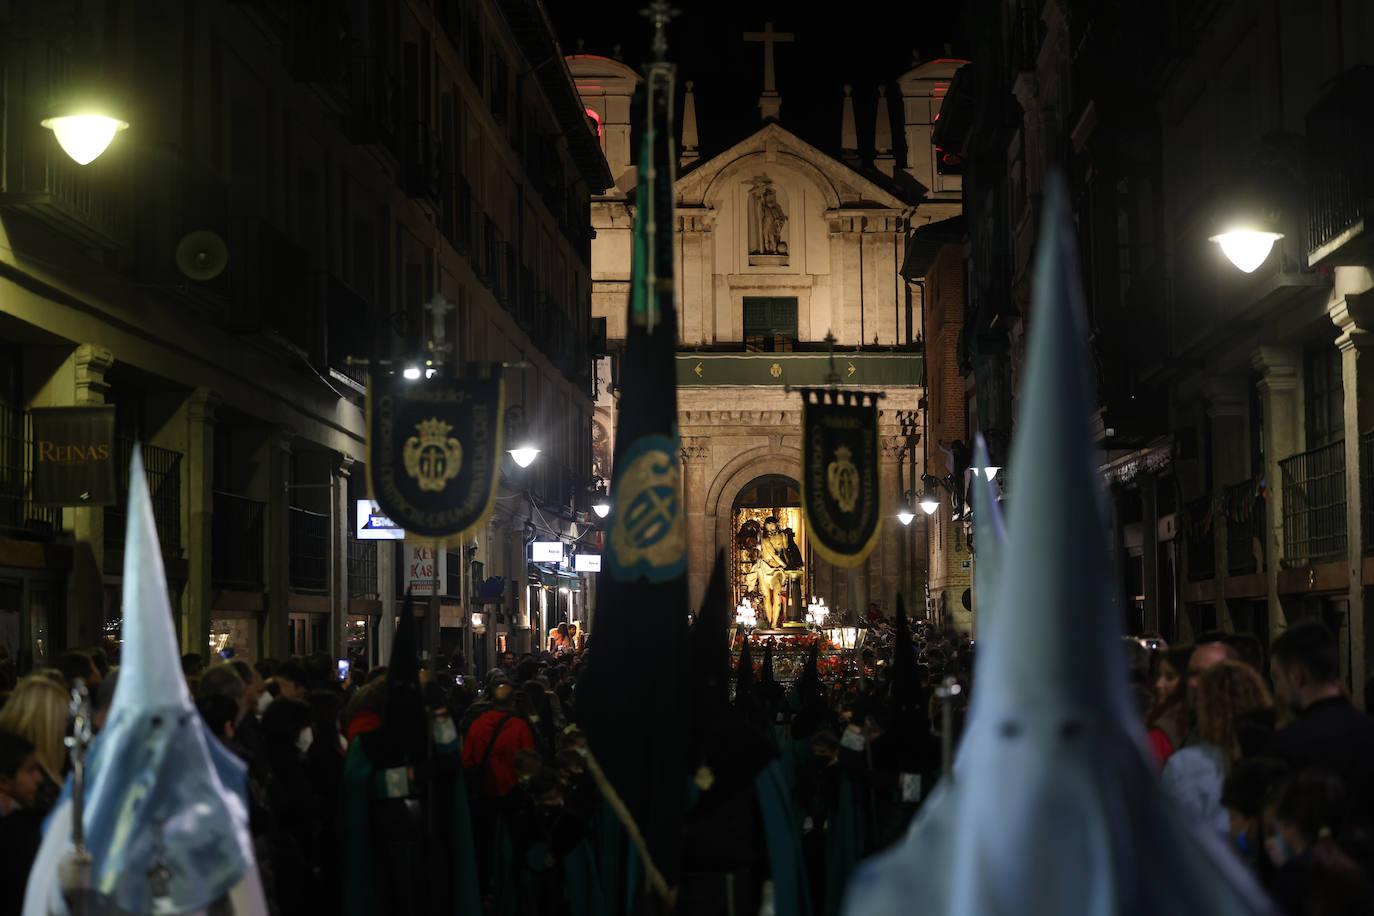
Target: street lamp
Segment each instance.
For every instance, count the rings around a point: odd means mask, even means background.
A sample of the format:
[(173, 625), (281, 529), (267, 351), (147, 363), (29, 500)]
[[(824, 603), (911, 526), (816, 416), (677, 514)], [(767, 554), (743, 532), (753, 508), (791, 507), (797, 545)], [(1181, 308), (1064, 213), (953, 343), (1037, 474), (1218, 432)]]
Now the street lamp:
[(523, 407), (518, 404), (507, 409), (505, 417), (507, 426), (511, 429), (512, 441), (519, 443), (516, 447), (507, 450), (516, 465), (523, 469), (528, 467), (540, 453), (540, 449), (528, 440), (524, 422)]
[(117, 133), (129, 127), (129, 122), (93, 112), (83, 112), (49, 117), (40, 122), (42, 126), (53, 131), (59, 144), (69, 157), (79, 165), (86, 165), (98, 158), (110, 144)]
[(598, 517), (604, 519), (609, 513), (611, 505), (606, 489), (604, 479), (597, 477), (593, 488), (591, 508)]
[(922, 493), (918, 504), (922, 510), (927, 516), (931, 516), (938, 510), (940, 503), (937, 495), (927, 490)]
[(1282, 233), (1255, 228), (1241, 228), (1227, 231), (1211, 237), (1210, 241), (1216, 242), (1233, 265), (1245, 273), (1251, 273), (1264, 263), (1276, 241), (1284, 237)]

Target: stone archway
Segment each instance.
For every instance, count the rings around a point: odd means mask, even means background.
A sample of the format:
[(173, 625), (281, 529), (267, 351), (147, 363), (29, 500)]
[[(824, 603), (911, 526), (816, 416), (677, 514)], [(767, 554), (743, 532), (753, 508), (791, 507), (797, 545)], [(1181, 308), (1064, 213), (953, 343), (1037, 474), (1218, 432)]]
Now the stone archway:
[(734, 502), (737, 496), (754, 478), (774, 476), (796, 479), (801, 469), (801, 451), (795, 447), (760, 446), (739, 453), (729, 460), (706, 485), (700, 502), (692, 501), (702, 512), (701, 527), (697, 528), (701, 549), (695, 540), (689, 549), (689, 597), (693, 607), (698, 607), (704, 595), (718, 551), (731, 548), (733, 540), (731, 525)]

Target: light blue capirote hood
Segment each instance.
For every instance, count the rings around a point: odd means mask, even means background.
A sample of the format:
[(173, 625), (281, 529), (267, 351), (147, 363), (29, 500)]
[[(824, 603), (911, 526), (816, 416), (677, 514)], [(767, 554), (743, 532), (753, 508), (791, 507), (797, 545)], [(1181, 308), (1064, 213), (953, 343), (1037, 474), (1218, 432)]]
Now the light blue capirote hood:
[[(137, 913), (193, 913), (221, 900), (238, 900), (237, 910), (255, 911), (262, 895), (254, 860), (245, 799), (245, 767), (208, 731), (194, 705), (185, 681), (140, 447), (135, 446), (131, 461), (123, 577), (123, 638), (117, 684), (104, 728), (91, 746), (87, 761), (83, 824), (91, 861), (89, 910)], [(71, 778), (46, 826), (45, 838), (26, 891), (25, 913), (65, 912), (51, 867), (71, 849)], [(156, 871), (165, 877), (165, 893), (155, 895), (150, 877)], [(242, 893), (245, 880), (252, 884), (246, 899)]]
[(974, 489), (980, 617), (970, 712), (952, 775), (938, 785), (901, 842), (858, 867), (849, 881), (844, 912), (853, 916), (888, 914), (1048, 914), (1269, 913), (1275, 910), (1241, 862), (1213, 837), (1195, 834), (1159, 784), (1138, 717), (1130, 706), (1105, 503), (1090, 418), (1094, 408), (1074, 235), (1063, 180), (1056, 173), (1048, 184), (1036, 259), (1027, 361), (1007, 483), (1010, 493), (1006, 545), (987, 529), (995, 518), (986, 483)]

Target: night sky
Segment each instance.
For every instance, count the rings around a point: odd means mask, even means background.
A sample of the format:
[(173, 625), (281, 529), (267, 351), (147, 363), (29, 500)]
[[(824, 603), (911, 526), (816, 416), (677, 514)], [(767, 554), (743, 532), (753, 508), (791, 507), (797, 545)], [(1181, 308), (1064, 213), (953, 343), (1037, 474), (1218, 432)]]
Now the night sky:
[[(678, 66), (679, 80), (694, 80), (700, 146), (704, 159), (744, 138), (761, 124), (757, 103), (763, 80), (763, 44), (743, 41), (742, 33), (760, 31), (770, 19), (776, 32), (793, 32), (794, 42), (775, 45), (776, 84), (782, 98), (781, 125), (832, 155), (839, 153), (842, 85), (852, 84), (860, 151), (871, 157), (878, 84), (885, 82), (893, 116), (893, 145), (900, 144), (901, 129), (895, 79), (910, 68), (914, 49), (926, 60), (944, 56), (947, 41), (956, 57), (967, 57), (967, 44), (960, 4), (922, 2), (776, 5), (722, 0), (678, 0), (674, 5), (683, 10), (669, 28), (669, 56)], [(575, 53), (581, 38), (585, 53), (612, 56), (613, 45), (620, 43), (622, 60), (642, 73), (652, 32), (647, 19), (638, 14), (648, 0), (612, 0), (599, 4), (552, 0), (546, 5), (566, 54)]]

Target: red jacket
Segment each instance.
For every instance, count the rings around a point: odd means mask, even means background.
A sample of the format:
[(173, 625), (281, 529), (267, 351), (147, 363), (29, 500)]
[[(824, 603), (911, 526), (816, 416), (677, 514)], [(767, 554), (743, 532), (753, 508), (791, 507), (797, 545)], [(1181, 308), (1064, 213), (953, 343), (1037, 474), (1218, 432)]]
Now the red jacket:
[[(469, 727), (463, 745), (463, 764), (470, 780), (480, 779), (482, 794), (500, 797), (507, 795), (517, 783), (514, 767), (514, 756), (521, 750), (535, 747), (530, 727), (522, 718), (507, 711), (492, 709), (479, 716)], [(494, 735), (495, 743), (487, 760), (484, 774), (472, 772), (482, 761)]]

